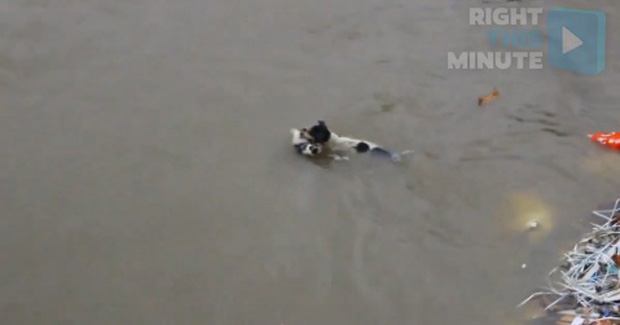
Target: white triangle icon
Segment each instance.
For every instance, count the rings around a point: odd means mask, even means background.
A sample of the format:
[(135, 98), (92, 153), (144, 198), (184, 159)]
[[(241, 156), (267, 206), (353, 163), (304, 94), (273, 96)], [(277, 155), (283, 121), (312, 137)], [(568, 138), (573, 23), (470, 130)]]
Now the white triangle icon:
[(580, 39), (567, 28), (566, 27), (562, 27), (562, 54), (565, 54), (583, 45), (583, 41)]

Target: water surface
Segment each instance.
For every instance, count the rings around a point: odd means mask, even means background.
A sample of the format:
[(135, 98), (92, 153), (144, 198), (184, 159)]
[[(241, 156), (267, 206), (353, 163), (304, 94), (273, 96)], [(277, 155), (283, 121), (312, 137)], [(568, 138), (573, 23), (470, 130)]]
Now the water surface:
[[(446, 69), (447, 51), (489, 50), (483, 29), (468, 26), (468, 7), (482, 5), (477, 1), (395, 0), (287, 1), (112, 0), (0, 1), (0, 196), (4, 213), (0, 221), (0, 315), (6, 324), (511, 324), (523, 317), (514, 307), (541, 284), (563, 250), (568, 249), (589, 226), (588, 213), (598, 205), (618, 197), (620, 157), (588, 142), (587, 132), (617, 130), (620, 119), (620, 45), (616, 32), (620, 5), (609, 1), (544, 1), (545, 6), (559, 5), (608, 11), (607, 69), (596, 78), (556, 70), (456, 71)], [(338, 133), (361, 136), (400, 150), (416, 149), (400, 166), (357, 157), (346, 164), (315, 165), (295, 155), (289, 144), (289, 128), (309, 125), (321, 117)], [(520, 230), (531, 215), (543, 220), (540, 232), (528, 236)], [(502, 92), (499, 100), (481, 109), (476, 98), (495, 88)], [(542, 6), (543, 1), (523, 1), (509, 6)]]

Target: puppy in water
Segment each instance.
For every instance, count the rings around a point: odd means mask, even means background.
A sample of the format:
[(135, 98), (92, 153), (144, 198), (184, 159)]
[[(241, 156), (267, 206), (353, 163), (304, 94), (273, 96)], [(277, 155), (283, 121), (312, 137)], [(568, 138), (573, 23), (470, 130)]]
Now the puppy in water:
[(331, 131), (326, 125), (324, 121), (320, 120), (307, 131), (306, 137), (313, 143), (319, 144), (333, 152), (338, 154), (361, 153), (370, 153), (371, 155), (386, 158), (396, 162), (401, 160), (401, 155), (412, 152), (408, 151), (401, 153), (397, 153), (382, 147), (375, 143), (366, 140), (351, 138), (352, 137), (341, 136)]

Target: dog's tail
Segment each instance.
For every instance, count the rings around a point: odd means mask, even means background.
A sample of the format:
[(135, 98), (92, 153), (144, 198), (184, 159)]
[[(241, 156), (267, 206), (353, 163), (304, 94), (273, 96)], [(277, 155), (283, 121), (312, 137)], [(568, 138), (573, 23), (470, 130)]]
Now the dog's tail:
[(402, 156), (410, 154), (414, 152), (413, 150), (406, 150), (399, 153), (397, 152), (393, 152), (389, 150), (380, 147), (376, 147), (370, 150), (371, 155), (389, 159), (394, 162), (400, 162), (402, 158)]
[(405, 150), (401, 152), (394, 155), (395, 156), (391, 159), (396, 162), (397, 162), (401, 161), (402, 157), (406, 155), (408, 155), (414, 153), (414, 150)]

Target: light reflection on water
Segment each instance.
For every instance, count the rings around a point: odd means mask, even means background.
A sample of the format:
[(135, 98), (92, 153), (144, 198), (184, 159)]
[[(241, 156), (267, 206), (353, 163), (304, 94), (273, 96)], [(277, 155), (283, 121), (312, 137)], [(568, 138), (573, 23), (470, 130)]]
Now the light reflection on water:
[[(536, 193), (524, 191), (524, 192), (509, 194), (508, 200), (513, 214), (510, 224), (510, 228), (517, 232), (528, 232), (528, 238), (531, 244), (536, 244), (545, 238), (553, 228), (555, 219), (553, 209), (540, 198)], [(532, 221), (539, 224), (535, 229), (530, 229)]]

